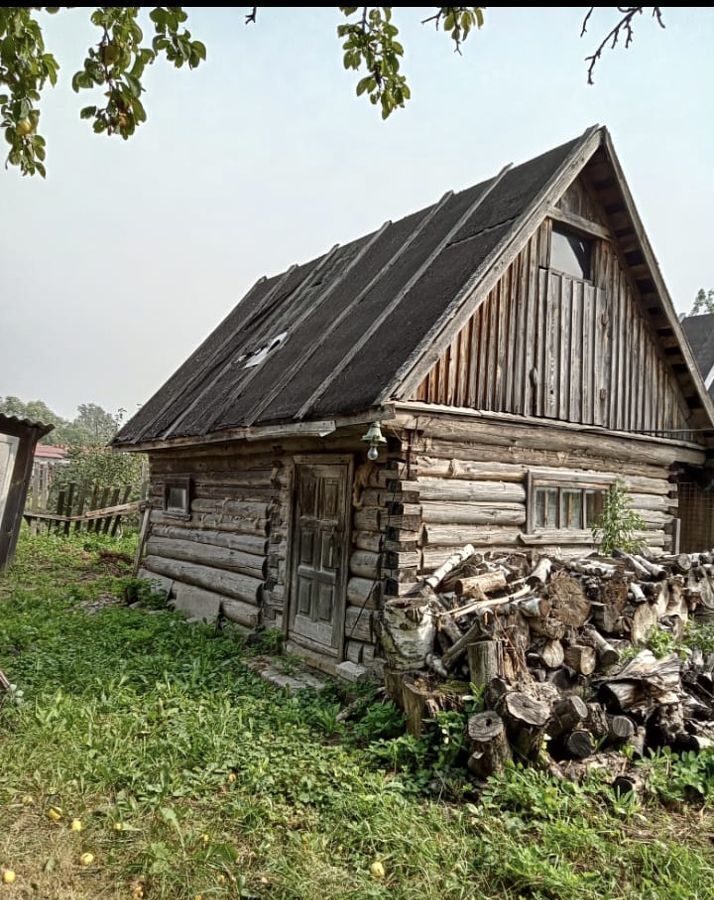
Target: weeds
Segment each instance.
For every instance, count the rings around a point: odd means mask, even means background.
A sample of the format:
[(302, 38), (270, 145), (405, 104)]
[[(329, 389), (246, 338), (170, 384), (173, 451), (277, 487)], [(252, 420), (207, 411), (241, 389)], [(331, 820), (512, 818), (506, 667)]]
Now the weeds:
[[(209, 898), (452, 900), (529, 897), (552, 900), (610, 898), (711, 898), (714, 875), (711, 847), (712, 758), (659, 756), (648, 762), (654, 794), (672, 808), (617, 798), (595, 778), (581, 787), (555, 782), (539, 771), (514, 769), (490, 783), (480, 801), (462, 803), (464, 791), (473, 791), (463, 772), (462, 713), (443, 713), (420, 740), (404, 733), (401, 714), (370, 687), (348, 688), (338, 685), (290, 696), (265, 684), (245, 663), (247, 654), (266, 651), (233, 634), (186, 623), (174, 612), (110, 605), (89, 616), (82, 605), (108, 593), (120, 598), (131, 582), (119, 563), (102, 561), (105, 538), (22, 538), (16, 568), (0, 582), (0, 666), (25, 693), (24, 706), (6, 705), (0, 713), (0, 866), (11, 866), (18, 878), (6, 895), (64, 900), (144, 896), (147, 900)], [(343, 723), (337, 715), (349, 698), (351, 717)], [(378, 860), (386, 875), (375, 879), (371, 866)], [(79, 834), (68, 826), (75, 816), (84, 824)], [(89, 866), (80, 865), (84, 852), (95, 857)], [(125, 539), (118, 549), (131, 554), (131, 542)]]

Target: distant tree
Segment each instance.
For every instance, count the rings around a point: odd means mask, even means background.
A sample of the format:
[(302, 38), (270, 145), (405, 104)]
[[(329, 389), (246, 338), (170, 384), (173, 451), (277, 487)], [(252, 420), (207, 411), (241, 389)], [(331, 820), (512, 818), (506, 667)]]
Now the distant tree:
[[(147, 116), (141, 99), (145, 69), (162, 56), (177, 68), (195, 68), (206, 59), (206, 47), (184, 26), (188, 16), (183, 7), (103, 7), (87, 9), (92, 24), (98, 29), (98, 42), (89, 48), (81, 68), (71, 77), (74, 91), (101, 91), (96, 102), (81, 109), (80, 117), (91, 121), (94, 132), (129, 138)], [(50, 7), (0, 7), (0, 121), (10, 146), (7, 163), (19, 167), (23, 174), (45, 174), (45, 140), (38, 132), (41, 92), (47, 82), (55, 86), (60, 66), (54, 55), (46, 50), (38, 14), (64, 12), (70, 8)], [(355, 88), (358, 96), (365, 94), (385, 119), (411, 97), (410, 88), (401, 68), (404, 51), (392, 14), (394, 7), (364, 7), (336, 7), (345, 20), (337, 26), (337, 36), (342, 42), (344, 68), (362, 74)], [(580, 37), (584, 36), (595, 12), (615, 10), (616, 20), (586, 61), (588, 83), (593, 84), (593, 72), (603, 53), (619, 44), (627, 49), (633, 41), (633, 21), (647, 12), (663, 29), (662, 8), (628, 7), (606, 8), (589, 7), (584, 16)], [(422, 24), (430, 23), (448, 35), (457, 54), (471, 32), (484, 24), (484, 7), (429, 7)], [(245, 24), (256, 24), (259, 7), (246, 7)], [(148, 15), (140, 26), (140, 13), (148, 11)], [(143, 30), (148, 29), (152, 37), (146, 41)], [(266, 61), (268, 66), (276, 64), (276, 59)]]
[(124, 410), (120, 410), (115, 414), (110, 413), (95, 403), (79, 404), (77, 414), (73, 420), (67, 420), (53, 412), (44, 402), (39, 400), (24, 402), (16, 396), (0, 397), (0, 413), (27, 419), (44, 424), (52, 424), (56, 427), (41, 441), (50, 445), (74, 447), (101, 446), (108, 444), (118, 431), (124, 416)]
[(714, 290), (711, 289), (706, 291), (701, 287), (695, 298), (690, 315), (698, 315), (704, 313), (714, 314)]

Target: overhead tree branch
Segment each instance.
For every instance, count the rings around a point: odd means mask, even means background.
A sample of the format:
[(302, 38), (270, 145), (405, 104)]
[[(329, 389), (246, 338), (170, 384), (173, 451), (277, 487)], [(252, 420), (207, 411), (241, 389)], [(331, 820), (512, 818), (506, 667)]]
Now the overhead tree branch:
[[(596, 65), (606, 48), (614, 49), (624, 33), (624, 48), (628, 49), (634, 38), (632, 23), (635, 16), (643, 14), (645, 7), (616, 7), (622, 17), (599, 44), (594, 53), (585, 59), (588, 64), (587, 80), (589, 85), (594, 84), (593, 74)], [(581, 39), (587, 32), (587, 26), (596, 8), (590, 7), (583, 20), (581, 31)], [(664, 30), (665, 26), (662, 17), (662, 7), (652, 7), (652, 17), (656, 19), (658, 25)]]

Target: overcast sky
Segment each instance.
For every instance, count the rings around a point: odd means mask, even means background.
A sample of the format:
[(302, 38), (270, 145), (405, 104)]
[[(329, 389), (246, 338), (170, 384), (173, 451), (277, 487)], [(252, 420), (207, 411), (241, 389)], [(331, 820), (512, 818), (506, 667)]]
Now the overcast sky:
[(487, 8), (485, 28), (468, 39), (463, 57), (454, 56), (447, 38), (418, 23), (427, 8), (397, 8), (395, 14), (407, 51), (405, 66), (414, 99), (384, 124), (365, 98), (354, 98), (355, 74), (343, 72), (335, 28), (340, 18), (336, 8), (260, 8), (257, 26), (243, 27), (243, 8), (190, 10), (189, 28), (208, 46), (208, 62), (190, 73), (157, 63), (146, 78), (148, 121), (129, 142), (94, 136), (77, 112), (91, 97), (73, 95), (68, 81), (95, 37), (85, 9), (75, 9), (48, 20), (45, 39), (62, 64), (61, 81), (44, 99), (42, 129), (48, 141), (48, 180), (22, 178), (14, 171), (0, 171), (0, 393), (45, 401), (60, 414), (71, 417), (80, 402), (133, 411), (154, 392), (262, 273), (275, 273), (436, 200), (449, 188), (459, 189), (580, 134), (591, 123), (607, 124), (675, 303), (686, 310), (699, 287), (714, 288), (714, 10), (665, 7), (666, 32), (644, 19), (637, 22), (633, 47), (607, 54), (597, 69), (595, 87), (586, 87), (584, 58), (610, 23), (612, 8), (600, 8), (585, 39), (578, 39), (583, 8)]

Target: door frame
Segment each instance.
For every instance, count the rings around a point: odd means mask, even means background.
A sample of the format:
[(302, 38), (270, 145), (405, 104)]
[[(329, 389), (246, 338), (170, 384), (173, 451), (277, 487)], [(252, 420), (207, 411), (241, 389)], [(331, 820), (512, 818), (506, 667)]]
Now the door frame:
[[(291, 641), (299, 645), (299, 640), (295, 641), (290, 628), (294, 602), (292, 586), (292, 573), (295, 526), (295, 518), (297, 509), (298, 467), (312, 465), (338, 465), (345, 466), (347, 471), (347, 486), (343, 519), (344, 548), (343, 552), (344, 564), (341, 569), (338, 587), (340, 594), (344, 599), (339, 617), (339, 623), (334, 623), (335, 627), (339, 624), (339, 636), (336, 661), (341, 663), (345, 658), (345, 622), (347, 603), (347, 584), (349, 577), (349, 566), (352, 532), (352, 491), (354, 475), (354, 454), (324, 453), (316, 453), (293, 454), (291, 462), (289, 517), (287, 533), (285, 586), (286, 590), (283, 620), (283, 631), (286, 641)], [(301, 638), (307, 650), (324, 654), (326, 659), (333, 658), (307, 639)]]

